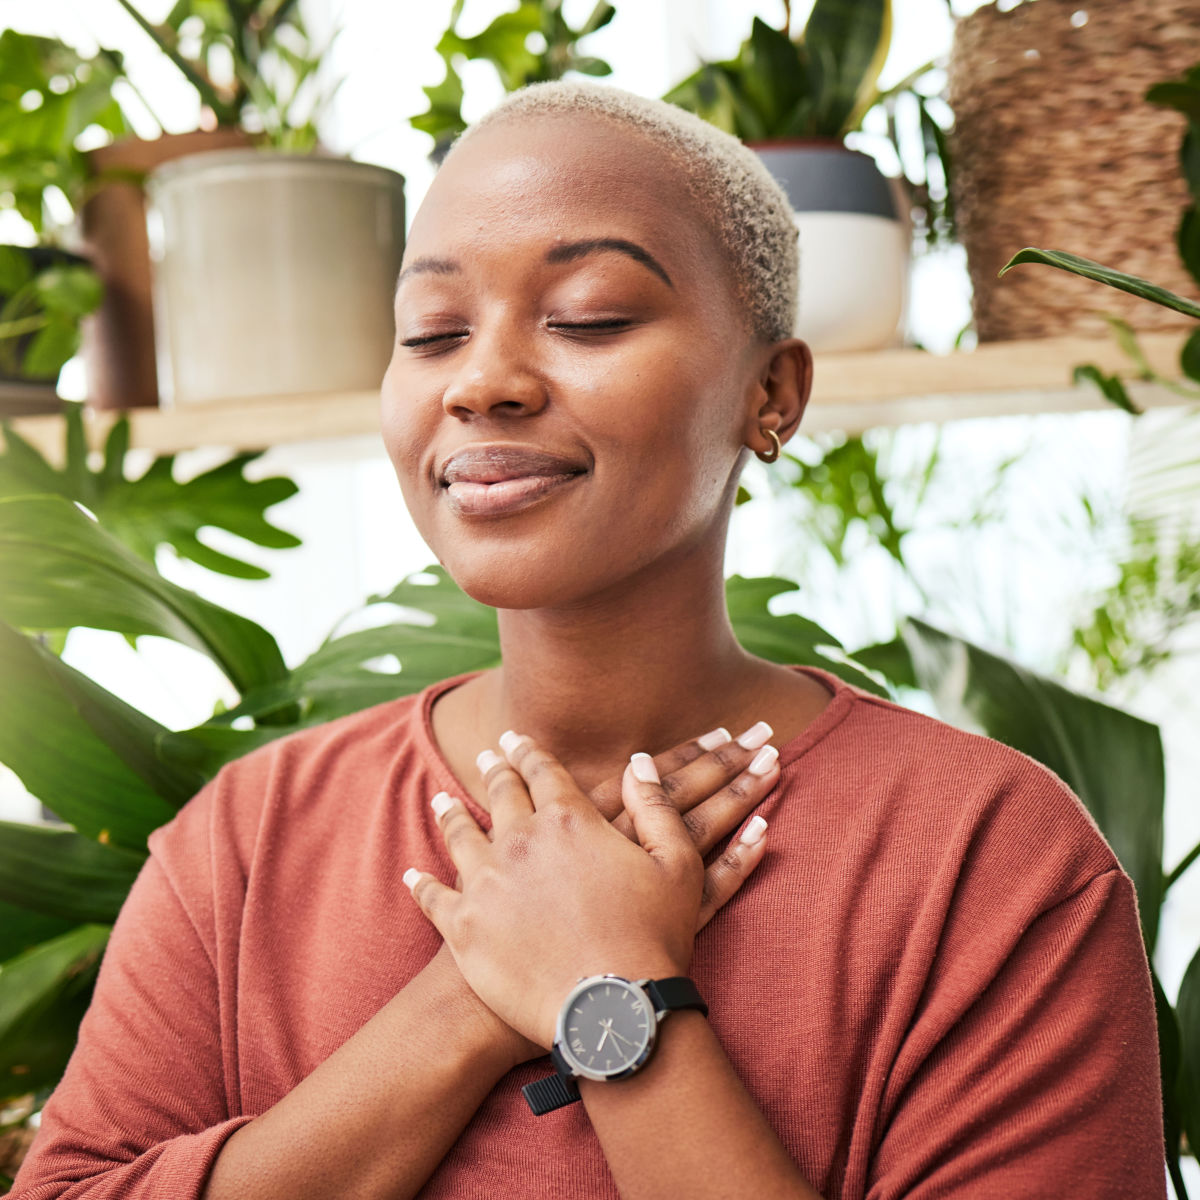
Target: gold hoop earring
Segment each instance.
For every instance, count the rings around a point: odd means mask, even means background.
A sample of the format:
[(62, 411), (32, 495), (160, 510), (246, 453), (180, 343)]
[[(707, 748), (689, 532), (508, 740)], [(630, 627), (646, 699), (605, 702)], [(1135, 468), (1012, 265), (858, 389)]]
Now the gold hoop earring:
[(756, 457), (761, 461), (768, 464), (775, 462), (780, 456), (782, 449), (781, 441), (775, 431), (771, 429), (763, 429), (759, 431), (771, 440), (772, 446), (769, 451), (755, 451)]

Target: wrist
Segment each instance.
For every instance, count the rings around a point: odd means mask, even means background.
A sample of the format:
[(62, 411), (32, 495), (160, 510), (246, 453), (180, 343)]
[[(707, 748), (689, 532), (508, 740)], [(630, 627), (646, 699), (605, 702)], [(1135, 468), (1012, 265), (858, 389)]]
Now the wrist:
[(428, 1000), (431, 1018), (444, 1028), (451, 1030), (456, 1050), (475, 1066), (498, 1079), (517, 1065), (542, 1053), (509, 1026), (482, 1001), (466, 981), (445, 944), (421, 972), (429, 989)]

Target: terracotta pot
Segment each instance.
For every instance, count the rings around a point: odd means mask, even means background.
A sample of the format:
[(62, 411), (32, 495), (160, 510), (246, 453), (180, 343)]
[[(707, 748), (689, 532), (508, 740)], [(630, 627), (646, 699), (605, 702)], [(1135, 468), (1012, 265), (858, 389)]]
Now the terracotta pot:
[(805, 339), (814, 351), (832, 353), (876, 350), (900, 344), (907, 299), (911, 245), (909, 203), (899, 182), (883, 175), (870, 156), (848, 149), (839, 142), (823, 139), (798, 139), (750, 144), (787, 194), (796, 215), (800, 254), (800, 284), (796, 335)]
[(138, 180), (159, 165), (187, 154), (250, 145), (250, 137), (238, 128), (165, 135), (155, 140), (124, 139), (92, 152), (89, 157), (95, 172), (129, 172), (135, 179), (105, 183), (89, 200), (81, 213), (84, 249), (105, 285), (105, 298), (99, 310), (83, 323), (83, 347), (89, 402), (93, 407), (105, 409), (157, 406), (158, 396), (152, 302), (152, 286), (143, 189)]

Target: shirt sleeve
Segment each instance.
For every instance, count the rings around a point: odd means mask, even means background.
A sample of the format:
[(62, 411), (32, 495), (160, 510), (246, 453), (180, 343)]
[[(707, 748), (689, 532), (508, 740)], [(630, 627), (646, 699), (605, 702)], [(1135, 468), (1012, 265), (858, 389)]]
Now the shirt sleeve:
[[(13, 1187), (12, 1200), (86, 1199), (91, 1200), (199, 1200), (215, 1160), (226, 1140), (251, 1117), (231, 1114), (231, 1099), (238, 1091), (223, 1051), (220, 991), (213, 959), (211, 930), (199, 930), (193, 916), (204, 909), (185, 906), (162, 864), (152, 855), (136, 881), (114, 927), (77, 1045), (63, 1078), (43, 1112), (40, 1130)], [(206, 851), (193, 857), (196, 874), (209, 874)]]
[(1087, 1196), (1091, 1200), (1142, 1200), (1166, 1195), (1160, 1081), (1154, 1004), (1132, 885), (1121, 869), (1104, 872), (1032, 921), (990, 984), (934, 1042), (916, 1020), (904, 1053), (918, 1060), (887, 1107), (866, 1193), (869, 1200), (930, 1200), (946, 1197), (1006, 1200), (1053, 1196)]

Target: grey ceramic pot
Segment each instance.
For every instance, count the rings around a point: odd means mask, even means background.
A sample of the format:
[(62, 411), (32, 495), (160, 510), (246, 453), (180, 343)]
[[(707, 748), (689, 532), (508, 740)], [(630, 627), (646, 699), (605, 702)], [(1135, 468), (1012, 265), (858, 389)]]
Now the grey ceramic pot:
[(884, 177), (871, 157), (828, 141), (794, 141), (752, 145), (771, 173), (783, 186), (795, 211), (800, 245), (800, 292), (796, 331), (815, 351), (834, 352), (868, 351), (899, 344), (907, 299), (911, 237), (907, 202), (897, 181)]

